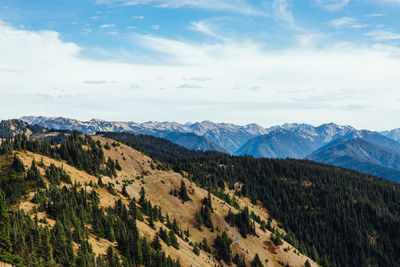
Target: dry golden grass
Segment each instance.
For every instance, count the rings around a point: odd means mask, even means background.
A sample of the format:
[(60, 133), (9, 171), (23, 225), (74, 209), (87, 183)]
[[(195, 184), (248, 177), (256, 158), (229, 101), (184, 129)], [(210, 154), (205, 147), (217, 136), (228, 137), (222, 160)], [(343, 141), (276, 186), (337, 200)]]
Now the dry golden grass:
[[(263, 262), (268, 257), (269, 263), (264, 266), (281, 266), (278, 262), (296, 267), (304, 266), (304, 262), (309, 258), (302, 255), (297, 255), (294, 248), (286, 242), (281, 246), (275, 248), (270, 241), (270, 233), (261, 231), (256, 223), (258, 237), (252, 236), (243, 239), (237, 229), (228, 225), (224, 219), (229, 211), (238, 212), (234, 208), (212, 194), (212, 200), (214, 211), (212, 215), (214, 226), (217, 230), (213, 233), (204, 227), (202, 231), (198, 230), (194, 217), (195, 212), (201, 207), (201, 200), (206, 197), (208, 193), (180, 175), (171, 171), (162, 171), (151, 168), (157, 165), (152, 159), (125, 145), (112, 146), (113, 141), (99, 136), (94, 136), (94, 140), (99, 140), (102, 144), (109, 143), (111, 150), (104, 149), (105, 156), (119, 161), (123, 171), (117, 171), (117, 178), (103, 177), (103, 183), (114, 183), (116, 190), (120, 192), (122, 188), (123, 180), (134, 180), (133, 184), (127, 186), (127, 193), (138, 200), (141, 187), (145, 187), (146, 197), (154, 205), (161, 206), (164, 216), (167, 211), (171, 220), (175, 217), (183, 230), (190, 229), (190, 241), (200, 243), (205, 237), (211, 247), (217, 234), (226, 231), (232, 240), (240, 240), (239, 244), (232, 245), (233, 254), (238, 253), (245, 256), (249, 264), (257, 252)], [(192, 252), (193, 248), (186, 242), (177, 237), (180, 245), (180, 250), (167, 246), (161, 241), (166, 254), (175, 259), (180, 259), (182, 266), (214, 266), (219, 263), (213, 256), (202, 251), (198, 257)], [(57, 166), (63, 166), (64, 170), (71, 175), (72, 180), (84, 185), (90, 182), (97, 183), (97, 178), (73, 167), (64, 162), (28, 152), (19, 154), (27, 169), (34, 158), (38, 163), (42, 158), (46, 167), (53, 163)], [(96, 190), (100, 198), (100, 206), (105, 207), (112, 206), (118, 198), (122, 198), (124, 203), (128, 205), (128, 200), (120, 194), (113, 196), (107, 190), (100, 188), (95, 189), (87, 186), (87, 191)], [(248, 198), (237, 199), (241, 207), (247, 206), (251, 210), (267, 222), (268, 216), (267, 209), (260, 205), (253, 205)], [(184, 203), (179, 199), (169, 194), (171, 188), (179, 188), (183, 178), (185, 182), (191, 199), (192, 200)], [(96, 254), (104, 254), (109, 245), (117, 245), (104, 239), (97, 239), (91, 235), (89, 240)], [(150, 242), (156, 233), (154, 229), (150, 228), (146, 222), (136, 222), (139, 230)], [(19, 204), (19, 208), (27, 212), (31, 211), (35, 205), (31, 200), (33, 193), (27, 199)], [(165, 226), (156, 221), (155, 225), (157, 230)], [(42, 218), (47, 215), (40, 213), (37, 218)], [(47, 219), (51, 226), (55, 223), (48, 218)], [(309, 259), (312, 266), (317, 266), (313, 261)], [(225, 191), (232, 195), (233, 191)], [(273, 225), (277, 226), (277, 222), (273, 221)], [(283, 250), (289, 248), (288, 252)]]
[[(237, 229), (229, 226), (224, 219), (227, 215), (229, 211), (235, 212), (236, 209), (226, 203), (215, 196), (212, 196), (214, 212), (213, 219), (214, 227), (220, 230), (212, 233), (204, 227), (202, 231), (198, 231), (194, 216), (195, 212), (201, 207), (201, 200), (207, 196), (208, 192), (198, 187), (193, 183), (178, 174), (171, 171), (164, 171), (152, 170), (150, 163), (156, 164), (151, 159), (139, 152), (129, 147), (122, 144), (116, 147), (111, 146), (112, 141), (106, 139), (102, 137), (94, 137), (105, 145), (107, 141), (112, 149), (104, 151), (106, 156), (119, 161), (122, 167), (122, 172), (118, 172), (118, 176), (115, 180), (123, 180), (127, 178), (133, 178), (139, 175), (144, 175), (143, 179), (137, 180), (126, 188), (129, 195), (138, 199), (141, 186), (145, 188), (147, 198), (154, 204), (161, 206), (163, 212), (167, 212), (171, 218), (176, 218), (182, 229), (190, 229), (190, 240), (194, 242), (201, 242), (205, 237), (211, 246), (217, 234), (225, 230), (232, 240), (240, 239), (240, 243), (231, 247), (234, 252), (245, 256), (249, 263), (254, 257), (257, 252), (262, 260), (269, 259), (268, 266), (281, 266), (278, 261), (285, 264), (287, 263), (291, 266), (304, 266), (305, 261), (309, 258), (302, 255), (297, 255), (294, 248), (286, 242), (281, 246), (275, 248), (276, 254), (270, 252), (265, 244), (270, 241), (270, 231), (265, 233), (259, 229), (259, 225), (256, 223), (257, 233), (260, 237), (248, 236), (246, 239), (241, 237)], [(250, 200), (246, 198), (242, 198), (238, 200), (241, 207), (247, 206), (252, 211), (267, 222), (268, 216), (267, 210), (263, 206), (251, 204)], [(180, 199), (169, 194), (171, 188), (179, 188), (183, 178), (189, 193), (195, 192), (189, 195), (192, 200), (183, 204)], [(198, 258), (192, 251), (191, 246), (187, 249), (183, 247), (181, 250), (191, 256), (189, 261), (184, 258), (180, 257), (182, 263), (186, 266), (194, 265), (198, 266), (199, 262), (192, 262)], [(217, 263), (213, 257), (202, 252), (203, 262), (200, 266), (209, 265), (213, 265)], [(149, 227), (145, 232), (150, 233), (155, 232)], [(167, 251), (173, 258), (175, 255), (171, 253), (177, 250), (172, 249), (172, 252)], [(309, 260), (312, 266), (317, 266), (310, 258)], [(276, 228), (278, 223), (273, 219), (273, 224)], [(233, 192), (226, 191), (233, 196)], [(124, 155), (127, 160), (122, 160)], [(284, 248), (290, 248), (285, 252)], [(116, 188), (121, 189), (118, 185)], [(128, 160), (128, 156), (132, 161)]]

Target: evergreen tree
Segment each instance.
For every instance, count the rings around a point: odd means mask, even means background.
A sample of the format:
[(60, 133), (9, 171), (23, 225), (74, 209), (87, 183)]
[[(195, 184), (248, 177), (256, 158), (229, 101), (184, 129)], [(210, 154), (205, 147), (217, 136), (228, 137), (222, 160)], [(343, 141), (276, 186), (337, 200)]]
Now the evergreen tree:
[(162, 248), (162, 246), (160, 242), (158, 233), (157, 233), (154, 238), (151, 244), (152, 248), (155, 250), (161, 250)]
[(35, 160), (33, 160), (30, 168), (27, 173), (25, 180), (26, 180), (31, 183), (32, 183), (35, 188), (41, 188), (45, 187), (45, 184), (39, 170), (36, 165)]
[(184, 202), (191, 200), (189, 196), (188, 195), (186, 187), (186, 185), (183, 179), (181, 181), (181, 185), (180, 189), (179, 194), (180, 199)]
[(214, 248), (216, 249), (216, 255), (218, 259), (222, 259), (226, 264), (230, 265), (231, 263), (232, 256), (230, 247), (232, 243), (232, 241), (228, 236), (225, 230), (220, 237), (220, 235), (217, 235), (217, 239), (216, 237), (214, 244)]
[(171, 244), (174, 248), (178, 250), (179, 248), (179, 244), (176, 236), (174, 232), (175, 231), (170, 230), (169, 234), (168, 235), (169, 240)]
[(202, 242), (202, 249), (207, 252), (210, 253), (211, 253), (211, 248), (209, 246), (206, 238), (204, 238)]
[(53, 266), (55, 263), (53, 259), (53, 250), (52, 246), (50, 242), (50, 232), (48, 228), (47, 227), (42, 230), (41, 231), (40, 245), (39, 246), (41, 258), (45, 261), (45, 265), (49, 266)]
[(120, 260), (118, 256), (114, 251), (114, 248), (111, 246), (109, 246), (106, 251), (106, 258), (109, 267), (120, 267)]
[(193, 251), (195, 254), (195, 255), (199, 256), (200, 254), (200, 250), (198, 246), (197, 242), (194, 244)]
[(0, 247), (6, 250), (10, 248), (11, 243), (10, 242), (10, 218), (4, 192), (0, 190)]
[(261, 261), (258, 254), (257, 253), (251, 263), (251, 267), (264, 267), (264, 266)]
[(119, 171), (123, 170), (122, 169), (122, 168), (119, 163), (118, 158), (115, 162), (115, 169)]
[(15, 154), (14, 153), (14, 158), (12, 166), (14, 170), (15, 171), (19, 173), (23, 173), (25, 172), (25, 168), (23, 163), (21, 159)]

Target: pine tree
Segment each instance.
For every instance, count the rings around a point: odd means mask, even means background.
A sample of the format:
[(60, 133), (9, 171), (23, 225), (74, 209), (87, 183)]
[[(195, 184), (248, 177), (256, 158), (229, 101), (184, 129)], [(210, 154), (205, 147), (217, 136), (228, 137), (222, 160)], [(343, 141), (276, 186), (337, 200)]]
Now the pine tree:
[(199, 256), (200, 254), (200, 250), (198, 246), (197, 242), (194, 244), (193, 251), (195, 254), (195, 255)]
[(50, 242), (50, 232), (48, 228), (47, 227), (42, 230), (41, 230), (40, 249), (40, 253), (41, 257), (45, 262), (46, 263), (45, 265), (51, 266), (55, 264), (53, 257), (53, 250), (52, 246)]
[(218, 259), (222, 259), (226, 264), (230, 265), (232, 257), (230, 247), (232, 243), (232, 241), (228, 236), (225, 230), (220, 237), (220, 235), (217, 235), (217, 238), (215, 239), (214, 246), (215, 250), (216, 248), (217, 257)]
[(189, 196), (188, 195), (185, 183), (183, 179), (181, 181), (181, 185), (179, 193), (179, 196), (183, 202), (185, 202), (191, 200)]
[(251, 267), (264, 267), (264, 266), (261, 261), (258, 254), (257, 253), (251, 263)]
[(4, 192), (0, 190), (0, 247), (6, 250), (8, 250), (9, 249), (11, 245), (10, 240), (10, 217), (8, 211), (7, 205)]
[(109, 267), (117, 267), (121, 266), (120, 264), (120, 260), (118, 256), (114, 251), (114, 249), (111, 245), (107, 248), (106, 253), (106, 258)]
[(21, 159), (15, 154), (14, 153), (14, 158), (12, 166), (15, 171), (19, 173), (23, 173), (25, 172), (25, 168), (23, 163)]
[(115, 162), (115, 169), (119, 171), (123, 170), (122, 169), (122, 168), (119, 163), (118, 158)]
[(32, 182), (35, 187), (37, 188), (41, 188), (45, 187), (45, 184), (39, 170), (36, 166), (35, 160), (33, 160), (30, 168), (27, 173), (26, 178), (27, 181)]
[(155, 250), (161, 250), (162, 248), (162, 246), (160, 242), (158, 233), (157, 233), (154, 238), (151, 244), (152, 248)]
[(52, 239), (51, 237), (52, 242), (54, 259), (58, 262), (63, 263), (63, 264), (67, 263), (68, 255), (66, 255), (67, 253), (67, 245), (66, 238), (63, 226), (59, 220), (57, 220), (54, 226), (51, 231)]
[(179, 244), (176, 236), (174, 232), (174, 231), (171, 230), (168, 235), (169, 236), (169, 240), (171, 244), (174, 248), (178, 250), (179, 248)]
[(211, 248), (209, 246), (206, 238), (204, 238), (202, 242), (202, 249), (207, 252), (210, 253), (211, 253)]

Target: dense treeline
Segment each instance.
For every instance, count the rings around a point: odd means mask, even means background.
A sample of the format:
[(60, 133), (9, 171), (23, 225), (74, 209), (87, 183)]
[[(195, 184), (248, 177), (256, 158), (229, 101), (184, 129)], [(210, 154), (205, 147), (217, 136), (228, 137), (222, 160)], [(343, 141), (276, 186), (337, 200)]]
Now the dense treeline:
[[(26, 150), (59, 159), (63, 159), (75, 166), (93, 174), (114, 173), (121, 168), (118, 162), (110, 159), (104, 163), (104, 156), (100, 142), (95, 142), (88, 136), (83, 137), (74, 132), (66, 139), (62, 140), (59, 144), (51, 140), (31, 140), (24, 135), (17, 135), (12, 139), (3, 139), (0, 148), (0, 259), (18, 266), (145, 266), (180, 266), (180, 262), (167, 257), (161, 247), (155, 247), (153, 243), (140, 236), (135, 220), (143, 220), (143, 214), (147, 216), (150, 225), (157, 221), (165, 221), (166, 227), (170, 228), (168, 235), (168, 244), (179, 250), (179, 245), (176, 235), (183, 238), (186, 231), (182, 231), (175, 219), (171, 222), (168, 216), (163, 216), (160, 207), (154, 206), (145, 198), (144, 190), (138, 207), (133, 198), (127, 208), (119, 198), (113, 207), (104, 209), (99, 206), (99, 197), (94, 189), (86, 191), (86, 187), (76, 183), (71, 186), (59, 187), (61, 182), (71, 184), (71, 178), (64, 169), (53, 164), (45, 167), (43, 160), (39, 162), (33, 160), (27, 171), (17, 152), (12, 156), (13, 150), (22, 151)], [(96, 257), (89, 241), (90, 236), (97, 238), (104, 238), (117, 244), (118, 254), (113, 247), (109, 247), (105, 255), (100, 255)], [(31, 190), (35, 191), (32, 201), (38, 205), (27, 215), (23, 211), (11, 209), (11, 206), (19, 202)], [(46, 218), (39, 218), (43, 211), (49, 219), (56, 221), (52, 228)], [(91, 182), (91, 189), (100, 186)], [(101, 170), (100, 165), (105, 163), (105, 170)], [(89, 158), (89, 164), (85, 164), (84, 158)], [(39, 171), (39, 167), (44, 169), (44, 175)]]
[[(52, 185), (47, 189), (40, 190), (35, 195), (33, 201), (40, 205), (33, 211), (34, 219), (20, 211), (9, 211), (3, 194), (0, 190), (0, 259), (21, 266), (55, 266), (59, 264), (65, 266), (134, 266), (142, 265), (147, 266), (180, 266), (179, 261), (175, 261), (165, 255), (161, 248), (155, 249), (145, 238), (140, 236), (136, 223), (136, 218), (139, 217), (137, 207), (133, 199), (128, 209), (119, 198), (114, 206), (104, 210), (99, 205), (99, 198), (95, 190), (88, 192), (79, 184), (75, 184), (70, 188), (65, 187), (59, 188)], [(105, 255), (95, 256), (89, 241), (90, 234), (107, 239), (112, 242), (116, 241), (120, 257), (111, 246)], [(46, 212), (47, 216), (55, 221), (54, 227), (50, 227), (46, 219), (38, 219), (37, 212)], [(173, 246), (178, 247), (175, 235), (170, 233), (169, 237)], [(74, 243), (78, 244), (78, 250), (74, 254)], [(88, 231), (88, 224), (92, 226)]]
[[(140, 217), (134, 199), (131, 203), (128, 208), (122, 203), (121, 198), (117, 200), (114, 206), (105, 210), (99, 206), (99, 197), (94, 189), (89, 193), (83, 188), (75, 184), (72, 188), (68, 189), (67, 187), (59, 188), (53, 186), (48, 189), (38, 193), (39, 211), (45, 211), (49, 216), (62, 226), (61, 229), (73, 229), (70, 234), (73, 241), (85, 247), (90, 233), (85, 224), (91, 224), (92, 233), (98, 236), (106, 239), (112, 242), (116, 241), (118, 250), (122, 256), (120, 260), (117, 255), (112, 255), (113, 260), (117, 261), (121, 260), (124, 266), (135, 266), (139, 265), (152, 266), (179, 266), (178, 262), (173, 261), (170, 257), (166, 257), (164, 252), (160, 249), (155, 249), (148, 243), (146, 239), (140, 236), (136, 224), (136, 219)], [(88, 249), (89, 253), (84, 253), (76, 255), (76, 261), (94, 263), (95, 259), (89, 244)], [(146, 208), (141, 210), (152, 214), (155, 213), (160, 214), (159, 207), (153, 207), (148, 202)], [(63, 245), (54, 245), (62, 250)], [(69, 235), (61, 238), (68, 240)], [(147, 200), (142, 199), (142, 203)], [(159, 214), (156, 219), (159, 220)], [(54, 257), (56, 261), (59, 259)], [(77, 266), (81, 266), (77, 262)]]
[[(93, 175), (106, 175), (113, 177), (117, 175), (115, 170), (121, 170), (119, 163), (109, 158), (105, 162), (104, 154), (101, 143), (99, 141), (95, 141), (88, 135), (81, 135), (78, 131), (73, 131), (63, 138), (43, 138), (39, 139), (27, 137), (25, 134), (18, 134), (11, 138), (3, 138), (0, 146), (0, 155), (11, 155), (13, 150), (20, 151), (29, 151), (54, 158), (60, 160), (65, 160), (68, 164), (85, 171)], [(104, 168), (100, 167), (104, 164)]]
[[(257, 159), (250, 157), (238, 157), (216, 152), (207, 152), (191, 151), (163, 139), (147, 136), (122, 133), (101, 133), (106, 137), (125, 143), (146, 153), (154, 159), (163, 162), (175, 171), (189, 173), (189, 178), (201, 186), (215, 191), (218, 188), (224, 188), (224, 182), (228, 182), (232, 190), (235, 182), (244, 183), (240, 190), (236, 190), (236, 194), (250, 197), (254, 203), (259, 199), (288, 233), (285, 238), (294, 245), (303, 253), (311, 257), (324, 266), (400, 266), (400, 195), (400, 185), (395, 183), (364, 174), (349, 170), (308, 161), (285, 159)], [(279, 237), (274, 237), (279, 241)]]
[(237, 226), (239, 230), (239, 231), (244, 238), (246, 238), (248, 234), (252, 235), (256, 235), (255, 224), (254, 226), (254, 221), (251, 220), (249, 211), (248, 207), (244, 207), (246, 208), (237, 214), (233, 214), (230, 210), (227, 217), (226, 216), (226, 221), (232, 226)]

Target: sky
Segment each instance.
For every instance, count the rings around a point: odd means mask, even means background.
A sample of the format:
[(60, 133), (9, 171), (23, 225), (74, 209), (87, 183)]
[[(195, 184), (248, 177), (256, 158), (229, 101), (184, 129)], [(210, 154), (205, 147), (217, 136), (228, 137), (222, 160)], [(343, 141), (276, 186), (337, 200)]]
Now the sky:
[(257, 123), (265, 127), (286, 123), (299, 122), (317, 125), (328, 122), (374, 130), (400, 128), (400, 0), (56, 0), (0, 0), (0, 119), (18, 118), (25, 115), (61, 116), (83, 120), (94, 118), (116, 121), (176, 121), (181, 123), (207, 120), (240, 124)]

